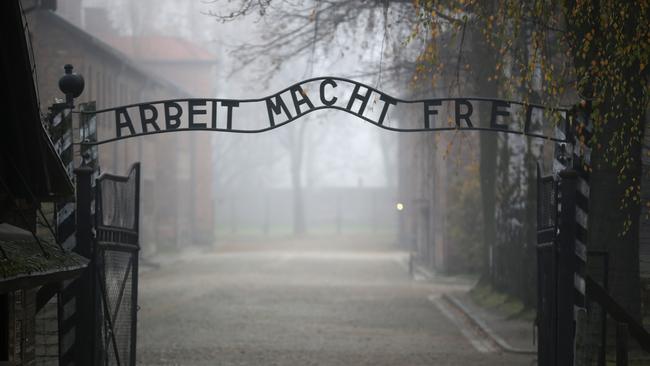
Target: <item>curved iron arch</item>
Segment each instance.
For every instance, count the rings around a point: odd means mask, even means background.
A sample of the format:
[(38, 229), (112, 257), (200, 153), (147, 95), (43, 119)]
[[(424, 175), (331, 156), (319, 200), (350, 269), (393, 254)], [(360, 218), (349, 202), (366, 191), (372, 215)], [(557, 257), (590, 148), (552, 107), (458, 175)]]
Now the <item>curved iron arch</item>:
[[(297, 82), (273, 94), (264, 97), (244, 99), (210, 98), (178, 98), (130, 104), (93, 111), (83, 111), (77, 113), (89, 115), (111, 112), (124, 111), (130, 108), (139, 108), (145, 105), (157, 105), (169, 103), (198, 102), (226, 103), (225, 105), (239, 106), (241, 104), (266, 102), (279, 97), (283, 94), (302, 89), (302, 85), (313, 82), (336, 81), (352, 84), (355, 88), (364, 87), (369, 95), (373, 93), (383, 96), (397, 104), (410, 104), (438, 102), (468, 102), (472, 101), (498, 103), (521, 106), (525, 108), (534, 108), (569, 114), (571, 110), (561, 107), (549, 107), (539, 104), (503, 99), (476, 97), (449, 97), (409, 100), (396, 98), (373, 87), (366, 84), (349, 79), (340, 77), (328, 76), (324, 77), (316, 77)], [(343, 111), (383, 129), (396, 132), (433, 132), (461, 130), (466, 131), (476, 131), (499, 132), (545, 139), (556, 142), (564, 143), (568, 142), (566, 131), (560, 131), (554, 137), (527, 131), (488, 127), (470, 126), (463, 127), (457, 126), (413, 128), (403, 128), (388, 126), (363, 115), (363, 110), (359, 113), (355, 113), (351, 109), (332, 104), (315, 106), (304, 112), (293, 115), (289, 114), (289, 118), (279, 123), (270, 122), (268, 127), (252, 129), (240, 129), (232, 128), (230, 124), (228, 128), (216, 127), (194, 128), (188, 127), (169, 129), (157, 129), (153, 131), (131, 133), (124, 136), (120, 135), (99, 141), (81, 141), (79, 145), (99, 145), (125, 139), (155, 134), (185, 131), (207, 131), (237, 133), (260, 133), (272, 130), (290, 123), (312, 112), (324, 109), (331, 109)]]

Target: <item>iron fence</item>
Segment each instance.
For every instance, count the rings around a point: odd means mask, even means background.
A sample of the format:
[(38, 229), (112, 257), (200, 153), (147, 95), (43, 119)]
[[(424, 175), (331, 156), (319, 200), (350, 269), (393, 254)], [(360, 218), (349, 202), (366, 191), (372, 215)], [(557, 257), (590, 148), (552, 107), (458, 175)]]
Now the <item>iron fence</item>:
[(127, 177), (105, 174), (98, 178), (96, 188), (96, 240), (95, 262), (100, 298), (99, 305), (103, 320), (100, 325), (97, 358), (101, 365), (135, 365), (138, 281), (138, 259), (139, 249), (138, 234), (140, 166), (138, 162), (130, 170)]

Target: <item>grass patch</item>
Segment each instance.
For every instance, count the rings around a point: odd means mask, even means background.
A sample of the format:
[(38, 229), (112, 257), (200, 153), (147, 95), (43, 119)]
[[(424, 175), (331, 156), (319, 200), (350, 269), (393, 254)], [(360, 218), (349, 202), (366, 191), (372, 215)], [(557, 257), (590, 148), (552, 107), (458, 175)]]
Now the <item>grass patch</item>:
[(482, 307), (496, 310), (508, 319), (521, 319), (532, 320), (535, 316), (535, 309), (527, 309), (520, 300), (510, 295), (498, 291), (489, 284), (484, 283), (480, 281), (475, 287), (470, 290), (469, 294), (473, 301)]
[(506, 296), (506, 301), (502, 304), (498, 306), (498, 310), (501, 312), (509, 319), (517, 318), (517, 316), (523, 312), (525, 308), (522, 302), (515, 298), (510, 296)]
[(506, 302), (508, 296), (497, 291), (493, 289), (492, 285), (479, 283), (470, 291), (470, 295), (474, 301), (478, 304), (483, 307), (490, 308), (494, 308)]

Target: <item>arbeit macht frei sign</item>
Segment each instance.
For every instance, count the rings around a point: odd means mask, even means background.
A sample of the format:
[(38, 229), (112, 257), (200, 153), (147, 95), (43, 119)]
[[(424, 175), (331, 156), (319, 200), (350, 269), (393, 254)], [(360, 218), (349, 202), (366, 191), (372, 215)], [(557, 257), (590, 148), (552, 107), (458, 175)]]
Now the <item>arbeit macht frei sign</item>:
[[(421, 131), (476, 130), (497, 131), (544, 138), (558, 142), (566, 141), (565, 126), (568, 110), (560, 108), (552, 109), (539, 105), (488, 98), (437, 98), (413, 100), (401, 100), (364, 84), (347, 79), (335, 77), (324, 77), (305, 80), (267, 97), (251, 99), (191, 98), (141, 103), (99, 110), (93, 113), (99, 117), (99, 123), (109, 123), (109, 136), (98, 136), (97, 141), (87, 140), (81, 144), (96, 145), (137, 136), (178, 131), (218, 131), (240, 133), (255, 133), (271, 130), (318, 110), (329, 109), (343, 111), (384, 129), (403, 132)], [(488, 118), (480, 118), (478, 111), (487, 107), (490, 112)]]

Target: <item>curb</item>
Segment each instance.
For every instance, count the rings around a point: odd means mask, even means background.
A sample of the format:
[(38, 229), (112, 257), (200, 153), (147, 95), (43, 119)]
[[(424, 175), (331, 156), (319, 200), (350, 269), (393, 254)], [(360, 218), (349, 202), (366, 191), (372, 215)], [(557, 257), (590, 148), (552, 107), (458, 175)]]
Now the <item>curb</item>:
[(536, 355), (537, 351), (533, 349), (525, 349), (513, 347), (506, 341), (496, 333), (480, 319), (471, 313), (461, 301), (452, 294), (443, 294), (442, 299), (446, 301), (464, 314), (471, 323), (475, 326), (485, 335), (489, 338), (503, 351), (509, 353), (519, 354)]
[(419, 275), (425, 279), (426, 280), (431, 280), (435, 277), (434, 273), (433, 273), (424, 267), (420, 265), (415, 264), (413, 267), (412, 272), (412, 276), (415, 280), (415, 274)]

